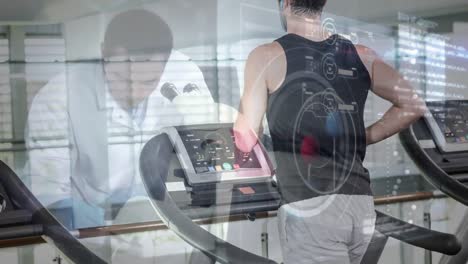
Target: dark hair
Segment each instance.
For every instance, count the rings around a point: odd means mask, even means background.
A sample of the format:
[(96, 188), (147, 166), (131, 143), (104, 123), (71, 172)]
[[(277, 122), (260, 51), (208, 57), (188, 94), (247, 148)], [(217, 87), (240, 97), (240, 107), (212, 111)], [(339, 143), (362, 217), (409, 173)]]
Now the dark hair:
[(129, 55), (144, 55), (157, 53), (170, 54), (173, 47), (173, 38), (171, 30), (164, 20), (154, 13), (144, 10), (130, 10), (119, 14), (112, 18), (106, 30), (103, 45), (103, 52), (105, 57), (111, 56), (115, 49), (125, 49)]
[(328, 0), (292, 0), (291, 3), (291, 7), (293, 12), (299, 14), (317, 14), (321, 13), (327, 1)]

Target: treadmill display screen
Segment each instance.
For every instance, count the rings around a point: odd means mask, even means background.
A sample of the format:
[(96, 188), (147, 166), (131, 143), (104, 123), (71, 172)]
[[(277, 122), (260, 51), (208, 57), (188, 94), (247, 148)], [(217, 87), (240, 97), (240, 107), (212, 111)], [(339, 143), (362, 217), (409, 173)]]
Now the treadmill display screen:
[(427, 105), (436, 122), (438, 126), (445, 138), (446, 143), (457, 144), (464, 144), (468, 143), (468, 101), (434, 101), (432, 102), (427, 102)]
[(183, 130), (179, 131), (180, 136), (187, 151), (196, 173), (204, 173), (230, 171), (243, 168), (261, 168), (259, 161), (254, 152), (246, 153), (241, 152), (236, 146), (234, 136), (231, 128), (219, 128), (215, 129), (197, 129)]

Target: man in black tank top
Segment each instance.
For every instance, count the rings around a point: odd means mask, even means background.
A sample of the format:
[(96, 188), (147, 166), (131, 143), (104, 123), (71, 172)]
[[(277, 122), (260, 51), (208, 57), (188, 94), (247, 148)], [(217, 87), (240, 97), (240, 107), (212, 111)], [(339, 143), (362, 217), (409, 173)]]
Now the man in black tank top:
[[(279, 230), (285, 263), (360, 263), (373, 233), (375, 217), (369, 174), (363, 164), (367, 145), (374, 144), (397, 133), (421, 117), (425, 110), (424, 103), (405, 80), (392, 68), (379, 59), (374, 52), (364, 46), (355, 46), (348, 40), (338, 35), (330, 35), (321, 27), (320, 13), (327, 0), (280, 0), (283, 25), (289, 33), (271, 43), (256, 48), (250, 55), (246, 63), (244, 92), (241, 100), (240, 113), (235, 125), (236, 143), (242, 151), (249, 152), (257, 142), (263, 130), (262, 121), (266, 113), (277, 164), (276, 175), (284, 203), (278, 212)], [(394, 104), (378, 122), (366, 129), (363, 119), (365, 103), (369, 90)]]

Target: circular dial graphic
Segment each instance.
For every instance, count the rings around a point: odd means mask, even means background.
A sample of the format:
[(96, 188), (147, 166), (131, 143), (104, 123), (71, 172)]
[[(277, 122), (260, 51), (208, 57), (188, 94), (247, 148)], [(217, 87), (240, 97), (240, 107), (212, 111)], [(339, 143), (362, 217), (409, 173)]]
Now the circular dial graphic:
[(335, 79), (338, 73), (338, 67), (332, 54), (328, 54), (326, 55), (325, 55), (322, 61), (323, 75), (324, 75), (326, 79), (330, 81)]
[(225, 135), (219, 132), (215, 131), (206, 134), (201, 143), (200, 147), (202, 151), (199, 155), (200, 160), (204, 160), (208, 161), (210, 165), (216, 165), (219, 160), (225, 159), (227, 154), (231, 154), (230, 158), (234, 157), (234, 152), (228, 147), (231, 145)]
[(205, 137), (201, 144), (201, 148), (204, 150), (209, 151), (214, 151), (224, 146), (226, 146), (227, 141), (225, 137), (220, 133), (216, 132), (209, 132)]
[(342, 187), (350, 175), (356, 155), (356, 135), (353, 120), (349, 113), (339, 111), (339, 105), (344, 103), (335, 92), (332, 88), (325, 89), (321, 87), (312, 86), (313, 91), (309, 91), (309, 97), (305, 101), (295, 121), (293, 135), (293, 151), (294, 159), (297, 171), (307, 186), (316, 193), (323, 194), (332, 194)]
[(327, 38), (327, 42), (330, 46), (331, 45), (335, 44), (336, 40), (336, 38), (328, 38), (329, 36), (333, 35), (337, 33), (337, 31), (334, 19), (330, 18), (327, 18), (323, 20), (322, 25), (322, 34), (324, 38)]

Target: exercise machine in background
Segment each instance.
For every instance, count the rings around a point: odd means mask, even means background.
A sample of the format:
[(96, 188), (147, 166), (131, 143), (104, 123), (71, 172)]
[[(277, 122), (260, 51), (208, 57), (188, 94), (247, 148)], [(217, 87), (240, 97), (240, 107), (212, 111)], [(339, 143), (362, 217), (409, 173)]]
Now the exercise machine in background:
[[(463, 204), (468, 206), (468, 101), (464, 100), (451, 100), (447, 101), (435, 101), (427, 102), (428, 111), (424, 118), (415, 123), (411, 127), (400, 134), (400, 139), (406, 151), (417, 166), (425, 178), (433, 185), (445, 194)], [(468, 214), (464, 216), (456, 233), (462, 244), (461, 252), (453, 257), (443, 256), (440, 262), (446, 264), (459, 264), (468, 262)]]

